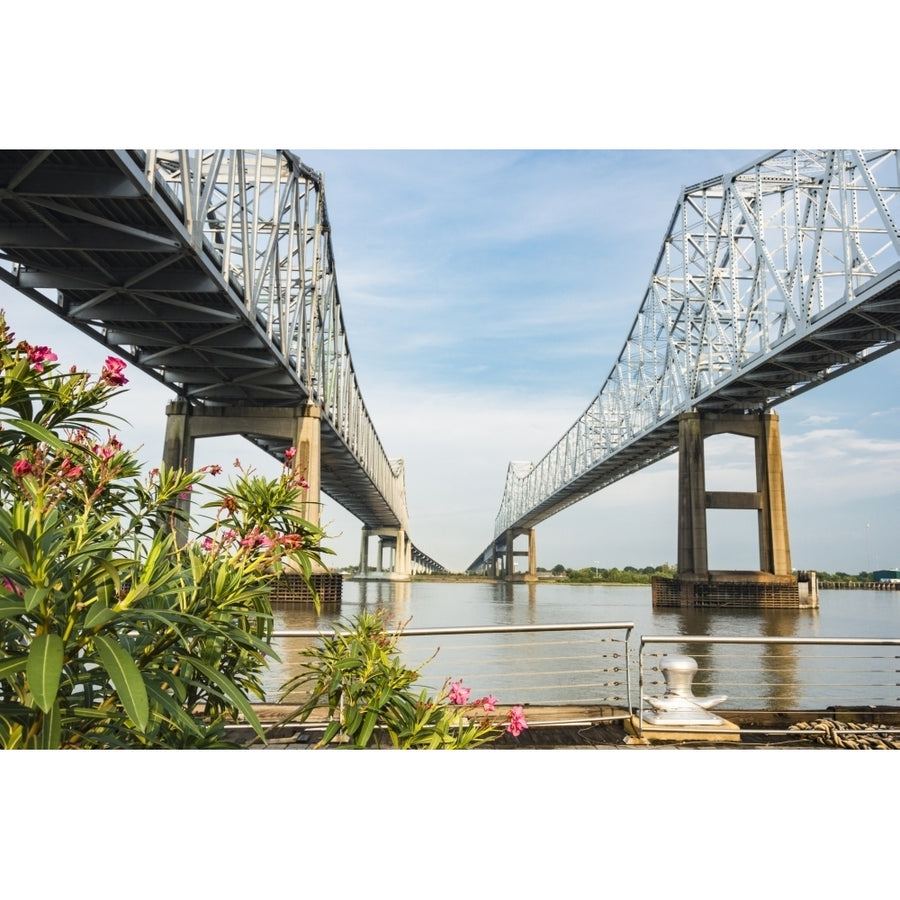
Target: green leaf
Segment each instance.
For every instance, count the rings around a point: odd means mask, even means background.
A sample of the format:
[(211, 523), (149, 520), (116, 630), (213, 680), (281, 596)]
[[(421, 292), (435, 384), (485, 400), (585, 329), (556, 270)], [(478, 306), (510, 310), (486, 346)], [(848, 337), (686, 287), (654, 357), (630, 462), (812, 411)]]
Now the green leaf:
[(43, 721), (41, 730), (38, 736), (38, 749), (59, 749), (61, 741), (61, 713), (58, 699), (54, 699), (49, 711), (46, 712)]
[(150, 590), (150, 585), (146, 582), (139, 582), (133, 586), (126, 596), (117, 605), (117, 609), (124, 609), (129, 608), (137, 602), (149, 594)]
[(32, 421), (21, 419), (7, 419), (6, 422), (9, 426), (26, 434), (38, 441), (44, 443), (58, 450), (65, 449), (65, 444), (55, 433)]
[(12, 618), (26, 612), (24, 600), (10, 597), (0, 599), (0, 618)]
[(22, 560), (26, 563), (30, 564), (34, 557), (34, 542), (30, 536), (20, 529), (14, 529), (12, 533), (12, 541)]
[(131, 655), (115, 640), (105, 635), (95, 635), (93, 640), (104, 667), (112, 682), (127, 713), (141, 732), (145, 732), (149, 721), (149, 702), (146, 687), (140, 672)]
[(24, 591), (24, 601), (25, 611), (30, 612), (42, 604), (49, 596), (50, 592), (48, 588), (30, 587)]
[(102, 600), (98, 599), (90, 606), (85, 616), (84, 623), (84, 627), (88, 629), (100, 628), (116, 616)]
[(374, 709), (367, 712), (364, 719), (362, 727), (357, 740), (358, 745), (362, 747), (366, 747), (371, 737), (377, 720), (378, 712)]
[(341, 725), (340, 721), (335, 720), (330, 722), (318, 744), (318, 745), (323, 746), (331, 742), (341, 729)]
[(265, 735), (259, 720), (248, 699), (237, 687), (234, 683), (220, 672), (202, 661), (194, 657), (188, 657), (190, 665), (206, 677), (212, 685), (216, 685), (240, 711), (254, 730), (261, 740), (265, 741)]
[(26, 674), (31, 692), (39, 708), (45, 713), (49, 712), (56, 697), (62, 670), (64, 647), (62, 638), (57, 634), (43, 634), (35, 637), (31, 643), (26, 666)]
[(157, 716), (167, 715), (173, 726), (181, 733), (187, 735), (202, 736), (202, 730), (197, 721), (183, 709), (183, 700), (171, 695), (153, 683), (147, 683), (148, 695), (153, 701), (157, 708)]
[(28, 658), (26, 654), (8, 658), (0, 659), (0, 680), (9, 676), (25, 670)]

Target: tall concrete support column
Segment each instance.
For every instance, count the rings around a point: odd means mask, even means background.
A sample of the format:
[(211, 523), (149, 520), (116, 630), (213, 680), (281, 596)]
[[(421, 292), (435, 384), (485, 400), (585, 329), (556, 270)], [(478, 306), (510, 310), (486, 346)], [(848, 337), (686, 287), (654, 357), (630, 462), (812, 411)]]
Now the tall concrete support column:
[(788, 575), (792, 572), (780, 436), (779, 420), (776, 414), (770, 413), (762, 417), (762, 433), (756, 437), (757, 449), (757, 483), (764, 496), (759, 517), (760, 541), (760, 565), (762, 570), (778, 575)]
[(514, 535), (512, 530), (505, 531), (505, 575), (507, 579), (511, 578), (515, 572), (514, 559)]
[(678, 573), (705, 576), (708, 572), (708, 548), (706, 522), (705, 469), (703, 439), (699, 412), (684, 413), (679, 419), (678, 532)]
[(536, 532), (534, 528), (528, 530), (528, 567), (527, 576), (528, 580), (537, 580), (536, 552)]
[(408, 537), (403, 529), (399, 528), (397, 532), (394, 563), (393, 571), (397, 576), (408, 578), (411, 570), (411, 548)]
[[(678, 574), (702, 577), (709, 575), (706, 510), (711, 509), (755, 509), (758, 513), (759, 556), (760, 571), (771, 575), (788, 576), (792, 574), (778, 419), (775, 413), (707, 414), (684, 413), (679, 420), (679, 481)], [(703, 441), (707, 436), (729, 433), (751, 437), (755, 443), (756, 492), (721, 491), (713, 492), (706, 491)]]
[(168, 403), (166, 407), (166, 426), (163, 453), (163, 463), (170, 468), (184, 468), (191, 471), (194, 466), (195, 439), (192, 433), (189, 403), (182, 400), (176, 400)]
[[(196, 438), (193, 433), (190, 404), (183, 400), (175, 400), (168, 403), (166, 407), (166, 426), (163, 453), (163, 463), (166, 468), (175, 469), (182, 468), (186, 471), (193, 471)], [(175, 536), (179, 545), (183, 545), (188, 539), (188, 524), (190, 513), (190, 494), (176, 501), (180, 515), (175, 522)], [(170, 528), (170, 522), (162, 522), (162, 528)]]
[(308, 485), (305, 500), (301, 507), (300, 515), (318, 527), (320, 523), (321, 495), (321, 410), (316, 404), (308, 403), (297, 418), (296, 425), (294, 468), (295, 473), (304, 477)]
[(370, 530), (364, 526), (361, 533), (361, 541), (359, 567), (359, 572), (360, 576), (365, 577), (368, 572), (369, 561), (368, 557)]

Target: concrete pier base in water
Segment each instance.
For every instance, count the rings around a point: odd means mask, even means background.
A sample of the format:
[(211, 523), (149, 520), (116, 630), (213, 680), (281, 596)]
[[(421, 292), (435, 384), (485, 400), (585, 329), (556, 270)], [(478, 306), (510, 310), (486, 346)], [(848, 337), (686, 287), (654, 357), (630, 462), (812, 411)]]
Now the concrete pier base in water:
[[(314, 603), (313, 595), (300, 575), (290, 574), (284, 574), (277, 579), (270, 594), (270, 600), (273, 604), (286, 603)], [(343, 576), (339, 573), (324, 572), (313, 574), (311, 580), (320, 601), (323, 605), (340, 603), (342, 599)]]
[(681, 574), (674, 578), (653, 577), (651, 585), (652, 602), (654, 606), (667, 607), (689, 606), (759, 608), (777, 607), (800, 608), (818, 608), (817, 573), (811, 572), (795, 575), (774, 575), (770, 573), (725, 571), (727, 572), (709, 572), (704, 575)]

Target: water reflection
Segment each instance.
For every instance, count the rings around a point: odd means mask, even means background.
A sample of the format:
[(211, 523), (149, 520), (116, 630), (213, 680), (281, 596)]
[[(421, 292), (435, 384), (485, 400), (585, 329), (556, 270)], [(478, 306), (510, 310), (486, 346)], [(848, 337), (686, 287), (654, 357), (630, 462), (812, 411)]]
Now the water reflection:
[[(385, 610), (388, 624), (415, 628), (490, 625), (528, 625), (597, 622), (634, 622), (633, 645), (638, 648), (640, 635), (770, 637), (892, 637), (900, 635), (900, 597), (896, 593), (860, 591), (822, 591), (819, 610), (769, 609), (758, 610), (687, 608), (653, 609), (648, 587), (584, 585), (350, 581), (344, 583), (343, 600), (316, 612), (311, 604), (282, 605), (275, 612), (277, 629), (331, 629), (336, 622), (347, 621), (363, 611)], [(730, 695), (723, 707), (801, 707), (812, 683), (823, 683), (822, 667), (798, 656), (796, 645), (710, 645), (687, 640), (660, 646), (660, 651), (694, 656), (700, 667), (694, 682), (697, 697), (721, 693)], [(561, 650), (539, 644), (537, 636), (509, 635), (501, 643), (495, 636), (488, 646), (469, 640), (465, 658), (446, 641), (434, 663), (425, 666), (429, 682), (439, 686), (445, 676), (462, 674), (461, 665), (471, 666), (483, 675), (494, 694), (500, 678), (512, 680), (529, 676), (527, 672), (554, 665)], [(264, 682), (269, 699), (276, 699), (279, 687), (300, 670), (300, 639), (282, 639), (274, 646), (283, 661), (272, 666)], [(409, 665), (419, 665), (433, 654), (441, 639), (416, 639), (404, 653)], [(637, 659), (632, 659), (632, 684), (637, 686)], [(564, 676), (574, 683), (580, 679), (577, 672)]]

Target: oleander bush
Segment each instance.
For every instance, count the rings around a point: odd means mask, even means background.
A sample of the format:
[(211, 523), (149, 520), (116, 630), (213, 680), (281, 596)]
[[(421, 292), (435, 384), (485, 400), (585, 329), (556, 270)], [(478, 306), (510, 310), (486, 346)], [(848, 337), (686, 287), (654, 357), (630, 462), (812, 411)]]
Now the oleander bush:
[(517, 736), (527, 725), (521, 706), (512, 707), (507, 713), (505, 725), (493, 716), (497, 700), (492, 695), (470, 700), (470, 690), (459, 681), (447, 681), (435, 696), (417, 686), (424, 664), (412, 669), (403, 662), (397, 644), (403, 629), (387, 630), (382, 612), (363, 612), (339, 626), (331, 636), (322, 636), (314, 645), (301, 651), (301, 672), (283, 686), (283, 700), (296, 691), (305, 692), (308, 698), (283, 721), (307, 722), (316, 710), (327, 709), (327, 721), (316, 748), (333, 747), (352, 749), (472, 749), (497, 739), (505, 731)]
[[(110, 355), (96, 378), (73, 367), (63, 371), (51, 349), (16, 340), (0, 311), (0, 748), (188, 748), (231, 747), (225, 724), (242, 715), (264, 737), (250, 698), (264, 698), (260, 675), (271, 653), (272, 614), (268, 591), (287, 560), (306, 577), (324, 552), (322, 530), (294, 515), (305, 484), (293, 476), (289, 458), (279, 479), (264, 479), (244, 469), (224, 487), (209, 483), (223, 470), (211, 465), (194, 472), (159, 467), (143, 478), (135, 454), (124, 447), (113, 430), (117, 420), (106, 411), (108, 401), (126, 385), (125, 362)], [(185, 499), (202, 483), (210, 489), (215, 516), (203, 534), (180, 544), (177, 537)]]

